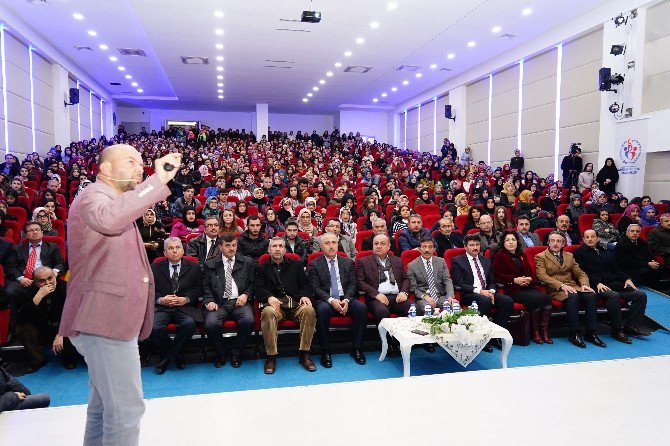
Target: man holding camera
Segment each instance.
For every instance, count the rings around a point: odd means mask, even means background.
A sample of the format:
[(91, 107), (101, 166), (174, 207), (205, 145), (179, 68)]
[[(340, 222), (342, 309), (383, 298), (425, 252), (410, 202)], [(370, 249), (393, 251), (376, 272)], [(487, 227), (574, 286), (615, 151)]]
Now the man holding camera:
[(563, 158), (561, 165), (561, 169), (563, 173), (563, 187), (569, 189), (572, 184), (576, 184), (578, 175), (583, 169), (583, 161), (581, 157), (581, 149), (578, 142), (571, 145), (570, 153)]

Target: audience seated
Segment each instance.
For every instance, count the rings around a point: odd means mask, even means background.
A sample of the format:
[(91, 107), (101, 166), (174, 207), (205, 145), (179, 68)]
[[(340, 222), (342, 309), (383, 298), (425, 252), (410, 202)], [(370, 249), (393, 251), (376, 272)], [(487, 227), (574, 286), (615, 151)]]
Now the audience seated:
[(617, 244), (615, 250), (616, 261), (621, 268), (631, 279), (635, 283), (649, 286), (656, 289), (664, 280), (667, 285), (668, 274), (667, 269), (663, 268), (659, 262), (654, 259), (649, 249), (647, 242), (640, 238), (641, 230), (641, 225), (633, 223), (628, 226), (625, 235)]
[(653, 254), (660, 256), (664, 259), (664, 266), (666, 269), (670, 268), (670, 214), (667, 213), (660, 216), (660, 224), (649, 232), (647, 240)]
[(435, 241), (430, 237), (421, 237), (419, 249), (420, 256), (409, 263), (407, 267), (407, 273), (410, 283), (410, 290), (414, 293), (416, 309), (418, 315), (424, 315), (425, 311), (426, 305), (430, 305), (431, 309), (437, 308), (441, 309), (446, 300), (452, 308), (455, 300), (455, 294), (452, 280), (445, 261), (442, 257), (434, 256), (435, 246)]
[(0, 413), (7, 411), (22, 410), (49, 407), (50, 403), (50, 398), (48, 394), (32, 394), (27, 387), (22, 384), (13, 376), (7, 372), (4, 368), (0, 366)]
[(408, 223), (408, 227), (402, 230), (398, 236), (398, 244), (399, 252), (402, 253), (409, 250), (419, 250), (420, 242), (424, 238), (432, 238), (430, 230), (423, 227), (423, 221), (421, 215), (417, 214), (413, 214), (409, 216)]
[(454, 232), (454, 224), (453, 219), (442, 218), (438, 222), (439, 228), (439, 232), (433, 236), (436, 245), (435, 249), (439, 257), (442, 256), (447, 249), (462, 248), (464, 247), (463, 242), (463, 234), (459, 232)]
[[(341, 224), (339, 220), (333, 217), (325, 221), (325, 233), (331, 233), (335, 235), (337, 239), (337, 251), (345, 253), (348, 258), (355, 259), (357, 252), (354, 242), (351, 238), (341, 233)], [(312, 252), (317, 252), (321, 250), (321, 240), (323, 236), (317, 236), (312, 239)]]
[(186, 255), (197, 258), (200, 266), (201, 266), (209, 259), (217, 257), (220, 253), (219, 246), (220, 248), (220, 228), (219, 219), (215, 217), (209, 217), (204, 220), (204, 232), (196, 237), (189, 240)]
[(246, 220), (247, 229), (240, 236), (238, 240), (239, 253), (256, 261), (260, 258), (260, 256), (267, 252), (269, 244), (268, 240), (261, 231), (262, 225), (260, 218), (257, 216), (248, 216)]

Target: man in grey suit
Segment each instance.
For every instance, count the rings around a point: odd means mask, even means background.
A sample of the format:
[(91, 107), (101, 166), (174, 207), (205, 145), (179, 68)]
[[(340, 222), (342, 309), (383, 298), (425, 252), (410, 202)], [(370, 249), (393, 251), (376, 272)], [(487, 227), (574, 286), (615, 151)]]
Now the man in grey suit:
[(448, 268), (444, 259), (433, 255), (435, 246), (432, 238), (425, 237), (420, 240), (419, 250), (421, 255), (408, 264), (407, 271), (410, 282), (410, 288), (414, 292), (416, 309), (418, 315), (423, 315), (425, 306), (428, 303), (432, 308), (441, 307), (447, 299), (450, 305), (453, 305), (455, 298), (455, 294), (453, 285)]
[[(354, 241), (348, 236), (341, 234), (341, 224), (337, 218), (331, 218), (325, 221), (325, 233), (333, 233), (337, 238), (337, 250), (346, 254), (349, 259), (355, 259), (357, 252)], [(321, 250), (321, 240), (322, 236), (313, 237), (312, 246), (312, 252), (317, 252)]]
[(530, 232), (530, 218), (526, 215), (520, 215), (517, 220), (517, 232), (519, 236), (519, 240), (521, 244), (522, 249), (533, 246), (542, 246), (542, 243), (539, 237), (539, 235), (533, 232)]
[(350, 316), (353, 320), (353, 334), (351, 355), (358, 364), (362, 365), (367, 362), (362, 350), (364, 332), (367, 322), (367, 307), (357, 299), (357, 288), (353, 260), (337, 255), (338, 240), (335, 234), (327, 233), (321, 236), (321, 249), (325, 254), (318, 257), (311, 262), (308, 269), (308, 276), (312, 284), (314, 295), (317, 300), (315, 304), (317, 323), (317, 333), (321, 346), (321, 364), (326, 368), (332, 367), (332, 359), (330, 351), (330, 338), (329, 334), (330, 320), (331, 316)]

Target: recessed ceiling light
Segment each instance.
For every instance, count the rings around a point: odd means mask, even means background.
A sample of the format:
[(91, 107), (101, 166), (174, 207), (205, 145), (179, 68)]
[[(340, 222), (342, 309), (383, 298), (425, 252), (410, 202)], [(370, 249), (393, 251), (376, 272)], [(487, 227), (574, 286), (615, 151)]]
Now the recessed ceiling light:
[(370, 27), (373, 29), (377, 29), (379, 27), (379, 23), (375, 21), (374, 21), (370, 23)]
[(144, 90), (140, 88), (141, 89), (137, 89), (138, 94), (139, 93), (143, 93), (144, 91)]
[(357, 39), (355, 40), (357, 44), (363, 44), (365, 42), (364, 38), (360, 37), (359, 38), (355, 38)]
[(494, 33), (498, 33), (500, 32), (502, 28), (499, 26), (495, 26), (492, 28), (492, 32)]
[(222, 95), (218, 95), (218, 99), (224, 99), (224, 96)]
[(84, 16), (82, 14), (78, 13), (74, 13), (73, 15), (74, 19), (79, 20), (83, 20), (84, 18)]
[(119, 66), (118, 69), (120, 71), (125, 71), (126, 69), (125, 67), (121, 66)]
[(450, 60), (455, 58), (455, 54), (453, 53), (449, 53), (447, 56), (448, 60), (449, 58)]
[(221, 75), (217, 75), (217, 79), (219, 80), (223, 80), (223, 76)]
[(352, 56), (352, 52), (350, 51), (345, 51), (344, 54), (345, 57), (349, 57)]
[(315, 86), (311, 89), (314, 91), (318, 91), (320, 89), (316, 86)]
[(390, 2), (389, 4), (388, 2), (387, 8), (390, 12), (390, 10), (395, 10), (397, 7), (398, 6), (396, 2)]
[(329, 71), (326, 73), (326, 76), (331, 77), (333, 76), (333, 72)]
[(334, 65), (334, 66), (339, 68), (340, 67), (343, 65), (339, 62), (336, 62)]
[(310, 99), (304, 98), (303, 97), (302, 102), (307, 103), (309, 100)]
[(397, 87), (392, 87), (391, 90), (392, 92), (396, 92), (397, 91)]
[(416, 73), (415, 76), (416, 78), (420, 78), (422, 77), (422, 73)]
[(127, 79), (132, 79), (132, 75), (128, 74), (126, 74), (125, 77)]
[(222, 43), (218, 43), (215, 45), (216, 49), (223, 49), (224, 47)]
[(222, 56), (217, 56), (216, 59), (218, 61), (223, 61), (224, 59), (224, 57)]
[(131, 86), (136, 87), (138, 86), (138, 83), (137, 82), (133, 82), (132, 81)]
[(406, 86), (407, 85), (409, 84), (409, 81), (407, 80), (405, 80), (401, 83)]
[(380, 100), (378, 98), (373, 98), (372, 102), (376, 103)]
[(467, 44), (467, 46), (471, 48), (475, 46), (476, 46), (476, 42), (474, 41), (469, 41)]
[(223, 87), (224, 84), (220, 82), (218, 83), (217, 84), (218, 87)]
[(223, 35), (224, 34), (224, 30), (222, 29), (216, 29), (215, 32), (215, 34), (219, 35)]
[(384, 92), (384, 93), (381, 94), (382, 97), (387, 97), (388, 95), (388, 94)]
[(221, 18), (225, 15), (224, 14), (222, 11), (218, 11), (218, 10), (214, 12), (215, 17), (220, 18)]
[(306, 95), (309, 97), (313, 97), (313, 92), (312, 94), (311, 92)]
[(89, 30), (87, 33), (89, 34), (87, 35), (93, 36), (97, 36), (97, 32), (93, 30)]
[(108, 50), (108, 46), (105, 44), (100, 44), (99, 47), (102, 50)]
[(531, 14), (532, 12), (532, 8), (528, 7), (522, 10), (522, 14), (526, 16)]
[(224, 68), (222, 66), (218, 66), (217, 65), (216, 70), (220, 72), (223, 71), (224, 71)]
[(115, 56), (110, 56), (109, 59), (110, 61), (114, 62), (118, 60), (119, 59)]
[(435, 69), (437, 68), (437, 64), (431, 64), (430, 67), (431, 69)]
[(218, 93), (223, 93), (223, 90), (222, 89), (218, 89), (217, 92)]
[(320, 84), (322, 85), (326, 83), (326, 81), (322, 79), (320, 81), (319, 79), (319, 84)]

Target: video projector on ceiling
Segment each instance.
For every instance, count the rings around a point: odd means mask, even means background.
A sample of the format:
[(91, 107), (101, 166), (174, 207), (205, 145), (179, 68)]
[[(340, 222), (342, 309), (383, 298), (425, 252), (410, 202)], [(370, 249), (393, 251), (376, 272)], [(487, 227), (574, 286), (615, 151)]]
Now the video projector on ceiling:
[(313, 11), (309, 10), (311, 11), (303, 11), (302, 14), (301, 18), (301, 22), (314, 23), (319, 23), (321, 20), (321, 13), (317, 11)]

